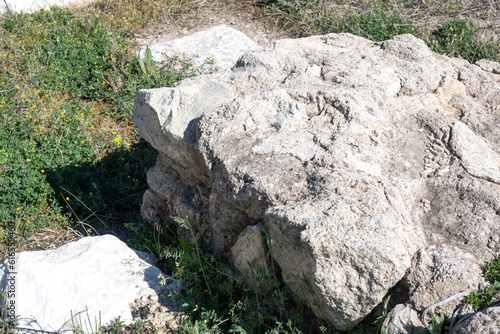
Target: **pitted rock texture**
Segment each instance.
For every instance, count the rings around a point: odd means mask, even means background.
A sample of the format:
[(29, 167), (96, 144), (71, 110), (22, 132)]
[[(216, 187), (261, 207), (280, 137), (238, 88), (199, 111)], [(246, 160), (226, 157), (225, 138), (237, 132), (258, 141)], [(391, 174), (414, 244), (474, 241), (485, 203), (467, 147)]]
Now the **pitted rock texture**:
[(236, 268), (250, 283), (253, 289), (260, 293), (264, 293), (268, 287), (264, 279), (268, 276), (271, 270), (271, 265), (268, 257), (268, 251), (265, 238), (262, 229), (263, 228), (262, 224), (248, 226), (242, 233), (241, 233), (231, 251), (233, 255), (234, 265)]
[[(241, 247), (231, 252), (244, 228), (262, 223), (273, 241), (272, 258), (279, 265), (284, 282), (301, 296), (318, 316), (328, 320), (341, 330), (351, 329), (370, 312), (399, 281), (410, 293), (402, 299), (418, 311), (457, 292), (477, 290), (484, 283), (479, 266), (495, 257), (500, 249), (500, 190), (498, 157), (500, 153), (500, 86), (488, 71), (477, 65), (433, 53), (422, 41), (410, 35), (403, 35), (378, 43), (348, 34), (332, 34), (293, 40), (279, 40), (267, 49), (243, 55), (232, 69), (205, 76), (185, 80), (175, 87), (139, 91), (134, 108), (134, 121), (140, 132), (159, 152), (157, 163), (148, 173), (149, 188), (142, 202), (150, 220), (165, 220), (170, 205), (176, 215), (190, 218), (196, 231), (203, 231), (213, 248), (226, 254), (239, 264), (250, 261)], [(435, 312), (451, 312), (453, 306), (447, 304)], [(489, 70), (498, 65), (479, 63)]]
[(469, 318), (457, 324), (450, 332), (450, 334), (500, 334), (500, 305), (488, 307), (481, 311), (476, 313)]

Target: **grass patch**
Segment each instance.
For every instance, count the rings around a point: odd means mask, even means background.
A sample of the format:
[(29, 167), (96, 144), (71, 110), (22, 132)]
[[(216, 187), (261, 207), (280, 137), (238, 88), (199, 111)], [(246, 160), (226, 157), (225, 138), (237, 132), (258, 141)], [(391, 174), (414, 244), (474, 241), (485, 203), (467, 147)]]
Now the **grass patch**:
[(392, 2), (387, 0), (379, 1), (374, 3), (369, 1), (334, 1), (330, 2), (318, 1), (274, 0), (265, 0), (263, 3), (268, 11), (276, 11), (282, 14), (285, 27), (292, 26), (303, 28), (299, 35), (304, 36), (319, 34), (347, 32), (379, 41), (387, 39), (399, 34), (408, 33), (415, 33), (415, 29), (412, 20), (403, 16)]
[(444, 54), (451, 57), (460, 57), (465, 59), (472, 63), (482, 59), (499, 60), (500, 48), (499, 43), (485, 42), (478, 38), (480, 31), (471, 20), (455, 19), (448, 22), (432, 34), (428, 42), (433, 51)]
[[(155, 153), (149, 145), (140, 139), (131, 123), (130, 114), (137, 89), (170, 86), (184, 78), (198, 74), (206, 69), (195, 69), (187, 59), (175, 58), (151, 71), (144, 71), (130, 44), (134, 29), (112, 29), (110, 23), (82, 12), (55, 7), (30, 14), (7, 14), (0, 19), (0, 153), (0, 222), (15, 221), (17, 235), (22, 239), (43, 228), (64, 229), (75, 221), (89, 223), (138, 221), (139, 217), (140, 198), (146, 186), (145, 172), (154, 163)], [(5, 225), (0, 230), (0, 241), (4, 241)]]
[(189, 7), (192, 1), (188, 0), (134, 0), (100, 0), (84, 8), (84, 12), (91, 17), (98, 17), (103, 21), (108, 23), (115, 30), (119, 30), (131, 28), (137, 28), (145, 25), (150, 22), (167, 19), (170, 14)]
[(378, 11), (380, 12), (371, 13), (353, 14), (347, 23), (339, 23), (336, 31), (347, 32), (376, 41), (381, 41), (389, 39), (397, 35), (404, 34), (415, 34), (416, 32), (412, 20), (398, 15), (392, 15), (388, 16), (385, 11)]
[(102, 326), (101, 323), (100, 313), (98, 318), (94, 319), (90, 319), (87, 311), (82, 314), (74, 315), (71, 316), (71, 331), (75, 334), (153, 334), (157, 332), (154, 328), (153, 324), (149, 321), (144, 321), (140, 320), (127, 325), (119, 317), (114, 319), (109, 326)]
[(500, 282), (500, 257), (488, 263), (484, 266), (485, 277), (491, 282)]

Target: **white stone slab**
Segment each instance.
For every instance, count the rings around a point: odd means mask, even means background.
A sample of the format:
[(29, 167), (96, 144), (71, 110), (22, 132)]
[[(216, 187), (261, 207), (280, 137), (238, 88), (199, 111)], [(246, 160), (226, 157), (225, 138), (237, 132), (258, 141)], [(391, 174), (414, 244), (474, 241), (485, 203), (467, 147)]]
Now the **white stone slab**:
[[(168, 56), (179, 55), (179, 51), (184, 56), (192, 57), (198, 55), (194, 60), (197, 66), (201, 66), (207, 58), (213, 58), (215, 65), (221, 68), (231, 68), (241, 56), (246, 52), (262, 49), (259, 45), (241, 32), (223, 24), (200, 32), (170, 41), (149, 46), (152, 52), (152, 57), (155, 62), (160, 62), (165, 60)], [(145, 55), (146, 47), (140, 51), (142, 58)]]
[[(161, 286), (158, 276), (161, 271), (140, 258), (137, 253), (111, 234), (97, 237), (87, 237), (65, 245), (55, 250), (31, 252), (23, 252), (16, 255), (15, 268), (7, 268), (7, 259), (0, 267), (0, 289), (7, 289), (7, 279), (16, 276), (16, 297), (10, 300), (15, 300), (17, 308), (16, 315), (21, 317), (20, 327), (56, 332), (71, 329), (71, 317), (79, 323), (89, 326), (88, 319), (94, 324), (100, 320), (101, 325), (109, 325), (112, 320), (119, 316), (127, 325), (133, 321), (129, 304), (144, 295), (158, 294), (167, 290), (179, 290), (178, 280), (168, 280), (167, 286)], [(17, 272), (14, 276), (12, 272)]]
[(2, 0), (0, 3), (0, 14), (3, 14), (9, 11), (20, 13), (32, 13), (37, 11), (41, 9), (48, 9), (56, 4), (59, 7), (64, 7), (71, 6), (82, 5), (93, 2), (93, 0)]

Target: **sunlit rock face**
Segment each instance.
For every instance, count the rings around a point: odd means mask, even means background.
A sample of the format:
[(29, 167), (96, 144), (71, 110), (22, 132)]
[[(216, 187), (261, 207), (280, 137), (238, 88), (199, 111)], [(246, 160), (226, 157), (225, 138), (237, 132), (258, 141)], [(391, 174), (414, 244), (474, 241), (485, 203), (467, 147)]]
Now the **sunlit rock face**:
[[(400, 298), (417, 311), (458, 292), (475, 290), (483, 283), (480, 266), (498, 254), (500, 247), (500, 88), (496, 62), (473, 64), (433, 53), (422, 41), (410, 35), (402, 35), (383, 42), (375, 42), (348, 34), (332, 34), (301, 39), (277, 41), (269, 48), (243, 55), (231, 69), (182, 81), (177, 87), (138, 91), (135, 102), (134, 121), (141, 135), (159, 152), (157, 163), (148, 173), (149, 189), (144, 196), (143, 209), (148, 219), (162, 221), (172, 214), (190, 218), (195, 232), (201, 231), (213, 249), (232, 257), (237, 266), (250, 261), (247, 254), (264, 254), (262, 239), (244, 232), (248, 226), (263, 224), (266, 237), (273, 241), (272, 258), (279, 266), (283, 281), (307, 302), (316, 315), (329, 321), (342, 331), (352, 328), (371, 312), (397, 283), (405, 292)], [(449, 303), (441, 311), (450, 312), (456, 304)], [(264, 264), (269, 259), (259, 259), (254, 262)]]
[[(0, 267), (0, 289), (16, 293), (8, 297), (7, 305), (15, 304), (15, 315), (19, 317), (19, 327), (36, 331), (59, 332), (73, 331), (77, 326), (92, 326), (93, 331), (97, 330), (96, 325), (109, 326), (118, 316), (125, 325), (133, 322), (131, 304), (142, 298), (154, 298), (158, 299), (158, 295), (166, 295), (181, 288), (178, 280), (168, 278), (162, 286), (158, 277), (162, 272), (152, 264), (151, 254), (133, 250), (113, 235), (105, 235), (95, 237), (86, 237), (53, 250), (16, 253), (16, 260), (9, 264), (9, 258)], [(169, 307), (170, 301), (164, 301), (164, 306)]]

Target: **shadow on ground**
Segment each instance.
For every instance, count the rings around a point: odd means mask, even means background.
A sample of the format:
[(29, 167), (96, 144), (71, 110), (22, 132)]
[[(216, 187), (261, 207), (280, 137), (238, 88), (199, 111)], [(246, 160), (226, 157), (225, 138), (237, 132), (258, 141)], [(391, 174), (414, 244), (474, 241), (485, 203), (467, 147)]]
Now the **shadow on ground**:
[(93, 164), (69, 165), (46, 172), (47, 180), (55, 193), (56, 205), (62, 207), (65, 212), (74, 218), (75, 226), (83, 235), (92, 234), (90, 235), (111, 233), (116, 235), (128, 243), (137, 246), (138, 240), (131, 240), (130, 230), (139, 230), (148, 224), (140, 215), (140, 208), (144, 192), (148, 187), (146, 177), (147, 170), (154, 165), (157, 153), (148, 143), (142, 140), (128, 148), (121, 147), (116, 149), (98, 162)]

